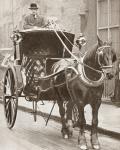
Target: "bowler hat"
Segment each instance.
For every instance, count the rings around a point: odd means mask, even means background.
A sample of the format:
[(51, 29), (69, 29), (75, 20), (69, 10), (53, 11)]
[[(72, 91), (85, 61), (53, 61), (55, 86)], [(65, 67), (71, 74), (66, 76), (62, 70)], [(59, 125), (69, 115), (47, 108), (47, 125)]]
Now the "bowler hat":
[(38, 9), (37, 4), (36, 3), (31, 3), (30, 6), (29, 10), (30, 9)]

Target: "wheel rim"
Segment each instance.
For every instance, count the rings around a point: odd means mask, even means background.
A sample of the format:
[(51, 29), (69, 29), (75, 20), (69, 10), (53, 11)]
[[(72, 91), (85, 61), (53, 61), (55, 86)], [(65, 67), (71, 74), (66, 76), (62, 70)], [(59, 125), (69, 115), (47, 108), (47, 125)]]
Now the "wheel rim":
[(17, 84), (16, 79), (12, 71), (13, 70), (9, 68), (6, 72), (4, 79), (4, 94), (3, 98), (4, 102), (4, 108), (5, 116), (8, 128), (12, 128), (14, 125), (16, 118), (17, 113), (18, 99), (17, 87), (16, 84)]

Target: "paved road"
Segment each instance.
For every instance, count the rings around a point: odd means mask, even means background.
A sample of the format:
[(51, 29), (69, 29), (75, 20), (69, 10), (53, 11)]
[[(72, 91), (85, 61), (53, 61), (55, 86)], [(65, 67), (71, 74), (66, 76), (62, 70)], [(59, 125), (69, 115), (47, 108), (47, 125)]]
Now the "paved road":
[[(0, 107), (0, 150), (79, 150), (79, 148), (77, 144), (77, 141), (78, 131), (74, 131), (74, 135), (72, 139), (68, 140), (66, 140), (62, 139), (60, 132), (61, 125), (60, 124), (53, 121), (51, 121), (49, 122), (47, 127), (45, 126), (45, 122), (43, 118), (42, 117), (38, 117), (37, 123), (33, 122), (33, 116), (30, 114), (24, 112), (18, 111), (18, 114), (15, 126), (14, 127), (12, 130), (7, 129), (6, 127), (6, 123), (4, 117), (3, 111), (3, 107), (1, 104)], [(103, 135), (99, 135), (99, 137), (101, 145), (101, 150), (120, 150), (120, 141), (107, 137)], [(89, 137), (90, 133), (86, 131), (86, 135), (89, 147), (89, 150), (93, 150), (91, 148)]]

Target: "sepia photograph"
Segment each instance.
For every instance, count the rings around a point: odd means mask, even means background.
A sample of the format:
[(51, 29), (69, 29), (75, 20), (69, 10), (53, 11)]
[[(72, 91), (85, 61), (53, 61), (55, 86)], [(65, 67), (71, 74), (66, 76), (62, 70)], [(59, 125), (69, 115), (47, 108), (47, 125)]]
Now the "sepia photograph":
[(0, 150), (120, 150), (120, 0), (0, 0), (0, 87)]

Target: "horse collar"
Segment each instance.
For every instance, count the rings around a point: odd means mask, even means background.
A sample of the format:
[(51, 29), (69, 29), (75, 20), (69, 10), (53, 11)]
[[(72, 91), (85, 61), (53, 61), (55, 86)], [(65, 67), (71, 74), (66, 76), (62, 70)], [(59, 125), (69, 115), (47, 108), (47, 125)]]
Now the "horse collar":
[(99, 80), (95, 81), (92, 80), (87, 77), (85, 73), (84, 67), (83, 63), (84, 65), (83, 61), (84, 62), (85, 55), (81, 57), (81, 62), (82, 63), (78, 64), (78, 71), (80, 76), (78, 77), (82, 80), (80, 81), (84, 81), (82, 82), (85, 83), (87, 86), (92, 87), (97, 87), (101, 85), (101, 83), (102, 85), (105, 78), (105, 76), (103, 72), (102, 71), (101, 76)]

